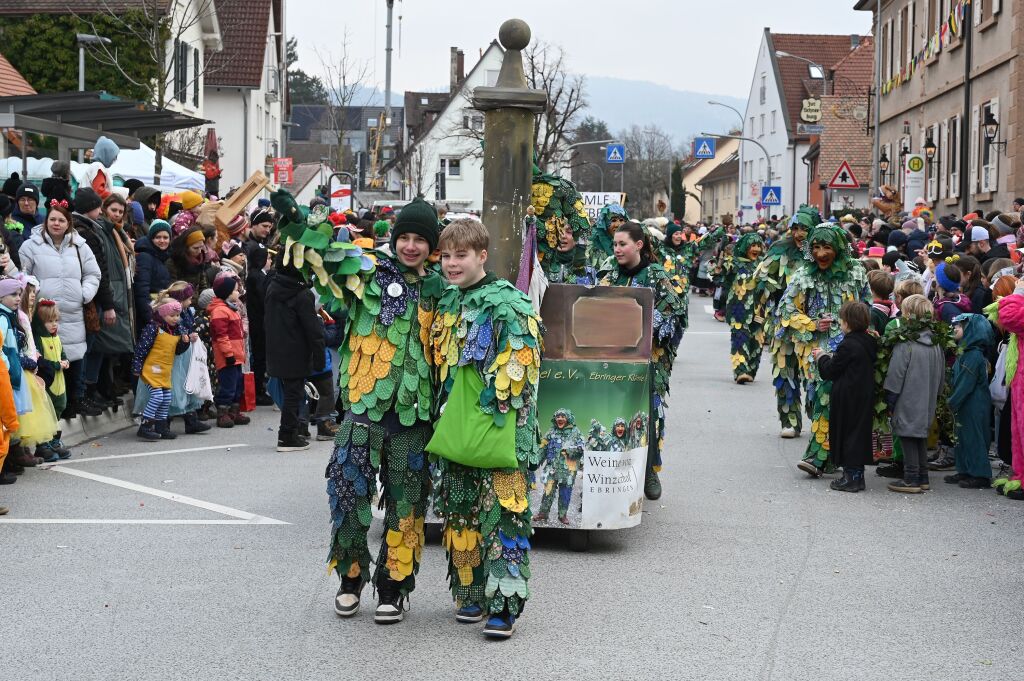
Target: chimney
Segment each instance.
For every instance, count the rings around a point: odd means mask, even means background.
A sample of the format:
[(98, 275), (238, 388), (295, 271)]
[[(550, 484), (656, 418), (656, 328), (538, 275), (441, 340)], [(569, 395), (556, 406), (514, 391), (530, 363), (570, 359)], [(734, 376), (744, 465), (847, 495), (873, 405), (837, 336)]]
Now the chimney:
[(465, 80), (465, 56), (464, 51), (460, 49), (457, 53), (457, 71), (460, 83)]
[(453, 46), (450, 49), (450, 93), (454, 94), (457, 90), (460, 82), (458, 63), (458, 55), (459, 51), (457, 47)]
[(850, 47), (851, 51), (856, 49), (860, 46), (861, 40), (861, 36), (854, 34), (850, 34)]

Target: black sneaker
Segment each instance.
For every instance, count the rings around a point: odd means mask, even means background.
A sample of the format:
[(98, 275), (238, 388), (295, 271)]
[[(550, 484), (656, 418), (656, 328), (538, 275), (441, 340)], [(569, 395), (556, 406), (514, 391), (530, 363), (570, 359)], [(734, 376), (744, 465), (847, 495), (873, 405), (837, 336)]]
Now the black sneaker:
[(391, 624), (401, 622), (404, 617), (405, 604), (406, 598), (400, 591), (397, 582), (385, 577), (377, 587), (378, 603), (374, 616), (374, 621), (378, 624)]
[(959, 482), (959, 487), (967, 489), (987, 489), (991, 487), (991, 480), (988, 478), (968, 476), (965, 476), (965, 478)]
[(290, 434), (279, 436), (276, 451), (281, 452), (302, 451), (310, 448), (310, 442), (294, 433)]
[(923, 492), (922, 488), (918, 482), (913, 482), (906, 480), (901, 480), (888, 484), (887, 487), (890, 491), (902, 493), (915, 494), (919, 494)]
[(866, 490), (866, 486), (863, 477), (856, 479), (844, 473), (842, 478), (830, 482), (830, 490), (855, 493)]
[(268, 394), (264, 393), (256, 396), (255, 401), (256, 406), (272, 406), (275, 404), (272, 398)]
[(335, 601), (335, 611), (338, 616), (345, 617), (350, 617), (354, 615), (358, 612), (360, 601), (360, 594), (363, 587), (362, 579), (358, 577), (354, 578), (347, 577), (342, 577), (341, 584), (337, 593)]
[(933, 471), (941, 471), (954, 470), (956, 466), (955, 458), (946, 456), (940, 458), (933, 462), (928, 463), (928, 470)]
[(662, 493), (662, 488), (658, 474), (653, 467), (648, 467), (645, 474), (644, 493), (646, 498), (653, 501), (659, 499)]
[(103, 409), (88, 398), (85, 397), (78, 401), (77, 410), (78, 414), (86, 416), (99, 416), (103, 414)]
[(889, 478), (902, 479), (904, 474), (904, 468), (902, 462), (893, 462), (892, 464), (884, 466), (879, 465), (876, 469), (876, 474), (879, 476)]
[(157, 441), (161, 439), (161, 434), (157, 432), (155, 422), (146, 420), (141, 425), (137, 433), (137, 437), (146, 441)]
[(957, 473), (950, 475), (944, 476), (943, 481), (947, 484), (958, 484), (962, 481), (969, 479), (971, 476), (961, 473)]
[(2, 472), (0, 475), (0, 485), (6, 485), (15, 484), (17, 481), (17, 475), (12, 472)]

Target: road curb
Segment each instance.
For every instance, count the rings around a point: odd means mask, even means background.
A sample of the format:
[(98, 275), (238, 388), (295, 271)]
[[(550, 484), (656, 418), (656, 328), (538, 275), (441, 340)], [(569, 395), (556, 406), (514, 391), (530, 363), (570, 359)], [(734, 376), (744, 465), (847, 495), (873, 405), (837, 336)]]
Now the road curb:
[[(116, 412), (107, 409), (102, 415), (93, 417), (80, 415), (70, 420), (60, 419), (57, 424), (62, 430), (62, 441), (66, 447), (74, 447), (91, 440), (118, 432), (137, 425), (130, 414), (130, 410), (121, 405)], [(134, 398), (130, 393), (122, 397), (125, 406), (134, 404)]]

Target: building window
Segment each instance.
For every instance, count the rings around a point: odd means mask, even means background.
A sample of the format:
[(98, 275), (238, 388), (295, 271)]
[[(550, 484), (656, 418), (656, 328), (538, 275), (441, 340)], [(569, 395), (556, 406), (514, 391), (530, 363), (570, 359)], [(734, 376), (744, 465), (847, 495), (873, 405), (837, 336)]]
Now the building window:
[(466, 110), (463, 114), (463, 128), (477, 132), (483, 131), (484, 123), (484, 117), (482, 113), (471, 110)]
[(486, 72), (486, 83), (487, 87), (495, 87), (497, 82), (498, 77), (500, 72), (499, 70), (488, 69)]
[(378, 126), (378, 119), (376, 118), (371, 118), (367, 119), (367, 128), (369, 129), (374, 128)]
[(749, 135), (752, 136), (755, 134), (755, 119), (752, 115), (750, 118), (750, 124)]
[(765, 132), (765, 114), (763, 113), (759, 115), (760, 123), (760, 128), (759, 137), (763, 137)]
[(440, 169), (442, 173), (445, 173), (447, 177), (454, 178), (461, 177), (461, 160), (456, 158), (440, 158)]
[[(984, 124), (982, 124), (979, 131), (981, 136), (979, 142), (981, 153), (981, 192), (993, 192), (998, 190), (998, 149), (989, 144), (985, 138)], [(999, 121), (998, 100), (993, 100), (982, 105), (981, 110), (981, 121), (984, 122), (990, 114)]]
[(766, 103), (767, 79), (766, 75), (762, 74), (761, 78), (760, 91), (760, 104), (763, 105)]
[(776, 117), (777, 111), (773, 109), (770, 114), (770, 131), (773, 136), (776, 132)]
[(960, 146), (962, 142), (961, 125), (961, 115), (956, 115), (947, 121), (946, 162), (947, 177), (949, 190), (948, 195), (952, 198), (958, 198), (960, 194)]

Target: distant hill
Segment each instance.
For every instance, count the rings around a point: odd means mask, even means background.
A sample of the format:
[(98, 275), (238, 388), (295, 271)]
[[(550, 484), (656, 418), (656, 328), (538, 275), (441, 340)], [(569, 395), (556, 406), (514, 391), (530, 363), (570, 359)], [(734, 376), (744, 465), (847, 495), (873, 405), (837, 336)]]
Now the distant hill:
[(703, 132), (728, 132), (729, 129), (739, 127), (739, 120), (735, 113), (724, 107), (707, 105), (708, 99), (728, 104), (743, 112), (746, 106), (746, 100), (733, 97), (677, 90), (650, 82), (595, 76), (587, 76), (586, 91), (589, 105), (585, 113), (605, 121), (613, 135), (634, 124), (640, 125), (653, 124), (662, 128), (679, 144), (691, 135)]

